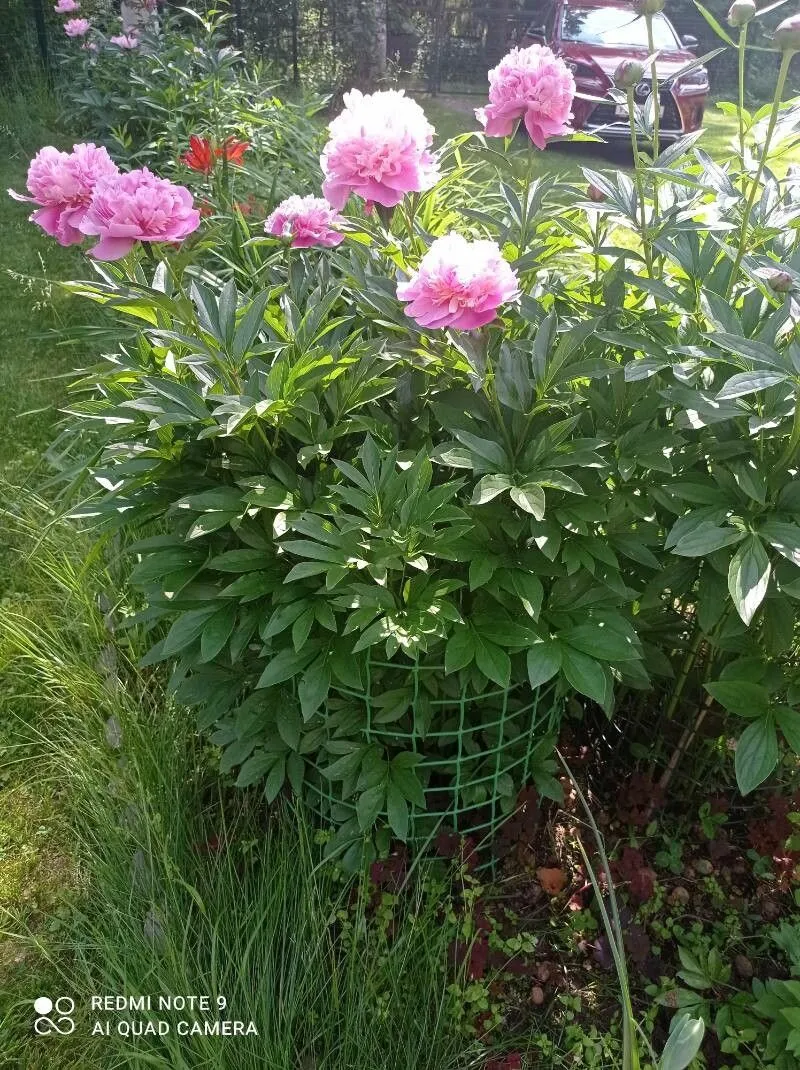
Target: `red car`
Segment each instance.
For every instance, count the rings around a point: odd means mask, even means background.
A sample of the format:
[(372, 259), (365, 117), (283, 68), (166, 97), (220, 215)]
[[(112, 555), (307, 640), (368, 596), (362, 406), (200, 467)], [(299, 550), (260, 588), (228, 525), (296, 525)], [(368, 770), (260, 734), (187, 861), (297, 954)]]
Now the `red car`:
[[(593, 97), (604, 97), (612, 86), (613, 73), (622, 59), (644, 60), (649, 54), (646, 22), (629, 1), (616, 0), (539, 0), (532, 23), (523, 37), (522, 45), (546, 44), (569, 65), (575, 76), (578, 93)], [(698, 43), (694, 37), (680, 37), (667, 17), (660, 13), (653, 16), (653, 30), (661, 108), (660, 129), (662, 141), (669, 142), (701, 126), (709, 90), (708, 71), (701, 66), (679, 76), (680, 69), (696, 59), (694, 52)], [(573, 105), (574, 129), (594, 131), (605, 140), (620, 138), (629, 139), (630, 133), (626, 106), (585, 100), (577, 97)], [(651, 96), (650, 72), (634, 91), (637, 102), (643, 104)]]

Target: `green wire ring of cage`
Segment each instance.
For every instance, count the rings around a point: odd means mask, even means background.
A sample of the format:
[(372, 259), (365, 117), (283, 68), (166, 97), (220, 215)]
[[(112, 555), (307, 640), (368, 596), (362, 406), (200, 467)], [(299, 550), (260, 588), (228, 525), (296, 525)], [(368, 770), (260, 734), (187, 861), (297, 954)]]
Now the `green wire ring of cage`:
[[(469, 694), (465, 683), (455, 697), (427, 698), (423, 682), (427, 676), (444, 678), (444, 665), (401, 664), (368, 660), (364, 690), (334, 687), (332, 693), (363, 706), (365, 722), (362, 732), (364, 742), (382, 745), (389, 759), (398, 753), (410, 751), (423, 755), (415, 770), (423, 783), (426, 809), (410, 806), (408, 845), (422, 847), (439, 828), (482, 839), (491, 836), (514, 809), (519, 789), (529, 782), (536, 744), (557, 733), (563, 707), (553, 682), (533, 690), (525, 683)], [(376, 671), (405, 669), (411, 685), (410, 728), (404, 729), (394, 724), (375, 723), (380, 711), (380, 695), (374, 694)], [(340, 826), (356, 816), (355, 798), (343, 799), (317, 765), (315, 777), (307, 782), (306, 801), (310, 808), (324, 823)], [(427, 729), (418, 715), (422, 705), (436, 728)], [(388, 819), (384, 810), (379, 816), (379, 822)], [(474, 717), (479, 709), (490, 715)]]

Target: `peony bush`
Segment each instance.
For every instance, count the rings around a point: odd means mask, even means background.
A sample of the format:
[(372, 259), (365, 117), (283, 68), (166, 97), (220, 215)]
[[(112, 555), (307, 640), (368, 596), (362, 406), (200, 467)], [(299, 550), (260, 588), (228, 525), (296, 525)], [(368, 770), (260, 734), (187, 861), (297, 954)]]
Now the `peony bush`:
[[(114, 175), (96, 149), (94, 182), (50, 148), (39, 154), (28, 179), (35, 220), (56, 236), (92, 235), (99, 280), (69, 286), (108, 307), (120, 322), (120, 346), (78, 383), (64, 468), (91, 476), (96, 486), (72, 515), (127, 535), (142, 606), (130, 623), (153, 632), (147, 664), (168, 663), (177, 700), (193, 708), (239, 785), (298, 792), (338, 831), (329, 847), (358, 863), (366, 836), (372, 851), (386, 850), (390, 836), (421, 841), (445, 823), (463, 831), (492, 828), (531, 781), (543, 795), (559, 796), (552, 751), (565, 715), (576, 723), (595, 706), (612, 718), (618, 698), (647, 705), (656, 735), (661, 718), (685, 717), (688, 742), (713, 701), (730, 714), (739, 787), (747, 793), (771, 773), (785, 744), (800, 752), (800, 678), (791, 660), (800, 587), (800, 350), (797, 343), (800, 185), (770, 162), (800, 136), (798, 105), (781, 100), (795, 39), (783, 29), (783, 65), (773, 107), (755, 116), (726, 104), (739, 118), (739, 137), (726, 160), (712, 160), (690, 135), (662, 150), (654, 110), (635, 103), (627, 69), (618, 72), (619, 99), (629, 100), (635, 173), (585, 170), (586, 186), (533, 178), (511, 139), (516, 123), (525, 126), (529, 155), (567, 130), (574, 84), (565, 65), (545, 49), (514, 50), (490, 76), (485, 134), (506, 137), (502, 153), (477, 134), (437, 148), (423, 109), (400, 92), (350, 93), (330, 127), (317, 175), (297, 174), (297, 190), (253, 220), (236, 208), (202, 220), (188, 190), (142, 168)], [(229, 181), (231, 171), (210, 140), (191, 144), (185, 164), (206, 180)]]

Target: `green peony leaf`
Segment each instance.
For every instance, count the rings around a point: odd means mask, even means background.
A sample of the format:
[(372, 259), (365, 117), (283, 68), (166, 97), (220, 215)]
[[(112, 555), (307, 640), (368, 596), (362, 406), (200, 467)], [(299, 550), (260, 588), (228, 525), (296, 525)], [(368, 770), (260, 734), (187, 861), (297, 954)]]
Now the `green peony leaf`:
[(728, 588), (740, 617), (746, 625), (750, 624), (767, 591), (771, 570), (769, 559), (759, 538), (751, 534), (742, 544), (731, 559), (728, 575)]
[(356, 812), (360, 828), (364, 833), (371, 829), (384, 806), (387, 790), (386, 784), (382, 782), (361, 793), (356, 801)]
[(490, 501), (511, 487), (512, 481), (509, 476), (500, 474), (487, 474), (480, 479), (476, 486), (471, 500), (473, 504), (482, 505)]
[(742, 794), (747, 795), (766, 780), (778, 763), (778, 746), (774, 719), (770, 713), (748, 725), (738, 740), (735, 755), (735, 768), (737, 783)]
[(565, 645), (562, 648), (562, 666), (564, 674), (567, 680), (575, 690), (601, 705), (606, 701), (608, 685), (607, 671), (600, 662), (582, 652)]
[(705, 688), (723, 708), (741, 716), (750, 717), (764, 716), (769, 708), (770, 698), (769, 690), (759, 684), (739, 679), (727, 679), (705, 684)]
[(510, 493), (512, 500), (524, 511), (533, 515), (536, 520), (543, 520), (545, 513), (545, 495), (542, 487), (537, 484), (527, 484), (522, 487), (512, 487)]
[(685, 1011), (674, 1018), (670, 1026), (670, 1033), (658, 1065), (658, 1070), (685, 1070), (695, 1058), (700, 1049), (704, 1035), (705, 1027), (703, 1020), (699, 1018), (693, 1018)]
[(800, 755), (800, 711), (789, 706), (775, 706), (772, 711), (778, 726), (787, 742), (796, 755)]
[(552, 678), (561, 669), (562, 659), (561, 648), (556, 641), (547, 640), (536, 644), (527, 651), (527, 669), (530, 684), (532, 688), (537, 688)]
[(511, 663), (509, 656), (502, 648), (487, 640), (482, 639), (479, 634), (474, 634), (475, 650), (475, 659), (479, 669), (491, 680), (501, 687), (507, 687), (510, 681)]
[(397, 786), (393, 783), (389, 783), (386, 794), (387, 817), (390, 828), (401, 841), (405, 842), (408, 838), (409, 820), (409, 813), (408, 802)]

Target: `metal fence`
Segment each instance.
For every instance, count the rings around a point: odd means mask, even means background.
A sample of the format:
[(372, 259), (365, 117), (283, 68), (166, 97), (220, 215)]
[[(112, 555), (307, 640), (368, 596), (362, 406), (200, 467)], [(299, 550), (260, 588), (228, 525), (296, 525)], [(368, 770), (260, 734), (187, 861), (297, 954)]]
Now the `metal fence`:
[(50, 53), (51, 35), (57, 22), (55, 14), (49, 19), (43, 0), (0, 0), (0, 87), (25, 75), (32, 65), (46, 63)]
[(412, 87), (434, 92), (447, 88), (485, 84), (486, 73), (521, 34), (530, 19), (519, 0), (499, 0), (489, 7), (485, 0), (431, 0), (422, 3), (406, 0), (315, 0), (231, 0), (242, 44), (296, 80), (335, 89), (337, 79), (351, 73), (364, 49), (372, 47), (374, 38), (361, 34), (378, 13), (385, 12), (385, 42), (390, 77)]
[[(359, 66), (375, 48), (374, 19), (384, 21), (388, 73), (392, 81), (422, 91), (455, 93), (486, 86), (486, 73), (511, 45), (520, 41), (528, 25), (541, 20), (534, 9), (539, 0), (297, 0), (230, 0), (236, 43), (264, 61), (280, 76), (307, 88), (335, 92), (351, 84), (359, 84)], [(44, 62), (63, 39), (62, 18), (53, 14), (53, 0), (0, 0), (0, 85), (32, 63)], [(668, 0), (667, 10), (679, 33), (697, 36), (701, 55), (721, 43), (691, 0)], [(763, 99), (771, 95), (777, 71), (777, 56), (754, 51), (748, 64), (748, 81), (753, 98)], [(736, 60), (733, 48), (712, 62), (712, 89), (726, 93), (736, 84)], [(119, 10), (119, 0), (83, 0), (81, 14), (107, 16)], [(783, 12), (777, 11), (751, 30), (752, 43), (767, 44), (769, 31)], [(729, 0), (708, 0), (708, 5), (723, 23)], [(198, 10), (211, 6), (211, 0), (183, 0)], [(181, 7), (181, 1), (161, 0), (162, 9)]]

